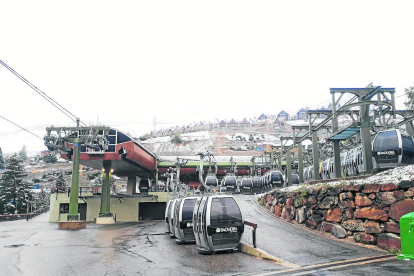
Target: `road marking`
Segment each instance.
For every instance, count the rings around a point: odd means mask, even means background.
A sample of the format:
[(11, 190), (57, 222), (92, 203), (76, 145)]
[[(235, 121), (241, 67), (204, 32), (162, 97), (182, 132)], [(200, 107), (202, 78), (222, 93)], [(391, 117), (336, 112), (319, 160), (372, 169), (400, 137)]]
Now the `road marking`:
[[(309, 273), (320, 270), (326, 270), (343, 267), (350, 266), (366, 264), (374, 262), (378, 262), (397, 258), (395, 255), (381, 255), (379, 256), (367, 257), (363, 257), (354, 259), (339, 261), (329, 263), (325, 263), (297, 268), (290, 269), (279, 271), (270, 272), (257, 275), (258, 276), (278, 275), (281, 274), (286, 275), (286, 273), (292, 273), (297, 272), (299, 273), (290, 275), (300, 275), (304, 273)], [(306, 272), (302, 271), (306, 270)]]

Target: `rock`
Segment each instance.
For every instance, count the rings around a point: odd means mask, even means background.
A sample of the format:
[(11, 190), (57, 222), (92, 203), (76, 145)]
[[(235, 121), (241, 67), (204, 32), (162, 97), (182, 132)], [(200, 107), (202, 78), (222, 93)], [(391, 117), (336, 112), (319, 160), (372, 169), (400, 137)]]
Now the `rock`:
[(395, 191), (393, 192), (394, 194), (395, 199), (396, 197), (396, 201), (399, 201), (404, 199), (405, 198), (404, 195), (404, 191), (400, 190)]
[(365, 233), (370, 234), (376, 234), (381, 233), (380, 223), (373, 221), (367, 221), (364, 223)]
[(341, 239), (346, 237), (347, 235), (347, 231), (339, 225), (333, 225), (331, 233), (337, 238)]
[(321, 188), (318, 193), (316, 197), (318, 201), (322, 201), (322, 199), (326, 196), (327, 190), (328, 192), (327, 188)]
[(295, 199), (294, 197), (293, 204), (296, 208), (300, 207), (304, 205), (305, 199), (302, 197), (298, 196), (297, 195)]
[(399, 223), (391, 222), (393, 221), (389, 221), (384, 224), (385, 226), (385, 231), (388, 232), (400, 234), (400, 228)]
[(270, 207), (270, 212), (273, 213), (274, 213), (274, 211), (275, 207), (273, 206)]
[(353, 220), (350, 220), (342, 222), (341, 226), (345, 229), (347, 230), (363, 232), (365, 231), (364, 224), (362, 221)]
[(272, 201), (272, 205), (275, 206), (277, 203), (277, 199), (273, 199)]
[(406, 200), (401, 201), (393, 204), (391, 205), (389, 213), (388, 213), (391, 218), (396, 221), (399, 221), (401, 217), (402, 216), (406, 214), (414, 211), (414, 201), (410, 199), (406, 199)]
[(392, 191), (398, 189), (398, 186), (396, 184), (392, 183), (387, 183), (389, 184), (382, 185), (381, 190), (382, 191)]
[(276, 205), (275, 208), (275, 215), (279, 217), (281, 216), (281, 211), (282, 213), (281, 206), (282, 205)]
[(328, 223), (330, 222), (323, 221), (322, 224), (322, 229), (326, 232), (332, 232), (332, 229), (334, 225), (333, 223)]
[(316, 197), (315, 196), (311, 196), (306, 199), (306, 204), (305, 204), (308, 209), (311, 209), (316, 207), (317, 201)]
[(414, 196), (414, 188), (409, 188), (409, 190), (404, 193), (404, 196), (407, 198), (413, 198)]
[(392, 204), (392, 203), (396, 202), (396, 198), (394, 197), (394, 193), (392, 192), (381, 192), (379, 193), (378, 194), (378, 202), (382, 204), (383, 206), (387, 206)]
[(292, 206), (285, 206), (282, 211), (281, 216), (284, 219), (288, 221), (294, 220), (293, 219), (295, 214), (294, 207)]
[(327, 221), (334, 222), (340, 222), (342, 219), (342, 212), (340, 208), (336, 208), (328, 210), (325, 216), (325, 220)]
[(348, 193), (341, 193), (339, 197), (341, 201), (350, 200), (354, 199), (353, 198), (353, 194), (350, 192), (346, 192)]
[(397, 250), (401, 250), (401, 238), (395, 234), (391, 233), (382, 233), (378, 235), (377, 240), (378, 247), (382, 248), (380, 249), (388, 250), (392, 249)]
[(286, 204), (284, 205), (290, 206), (292, 202), (292, 198), (288, 198), (286, 201)]
[(380, 191), (381, 187), (381, 185), (379, 184), (367, 184), (364, 186), (363, 193), (369, 194), (370, 193), (376, 193)]
[(357, 196), (356, 194), (355, 201), (355, 205), (361, 207), (365, 206), (369, 206), (373, 204), (373, 201), (366, 196), (364, 195), (358, 194)]
[(317, 229), (318, 225), (322, 222), (322, 217), (321, 217), (318, 215), (312, 214), (309, 219), (305, 221), (305, 225), (309, 228), (313, 229)]
[(351, 200), (347, 200), (345, 201), (341, 201), (339, 202), (339, 206), (345, 209), (348, 208), (355, 208), (355, 202)]
[(343, 216), (347, 219), (351, 219), (354, 218), (354, 209), (352, 208), (349, 208), (345, 209)]
[(386, 212), (384, 210), (378, 209), (374, 207), (364, 207), (366, 208), (357, 209), (354, 214), (355, 216), (355, 218), (364, 218), (372, 220), (377, 220), (386, 221), (388, 220), (388, 216)]
[(336, 197), (332, 196), (327, 196), (318, 204), (318, 208), (323, 209), (329, 209), (333, 206), (338, 203), (338, 199)]
[(353, 192), (351, 191), (359, 192), (361, 189), (361, 185), (348, 185), (344, 187), (344, 191), (348, 191)]
[(340, 194), (343, 190), (343, 188), (339, 186), (337, 187), (332, 187), (328, 188), (328, 190), (327, 195), (330, 196), (336, 196)]
[(402, 180), (398, 185), (400, 189), (408, 189), (412, 187), (414, 187), (414, 182), (409, 180)]
[(305, 222), (306, 218), (307, 211), (306, 207), (303, 207), (296, 209), (296, 221), (301, 224)]
[(371, 200), (374, 200), (376, 198), (376, 194), (373, 193), (368, 196)]
[(366, 244), (375, 244), (376, 242), (376, 237), (372, 235), (364, 233), (354, 233), (354, 239), (356, 242), (360, 242)]

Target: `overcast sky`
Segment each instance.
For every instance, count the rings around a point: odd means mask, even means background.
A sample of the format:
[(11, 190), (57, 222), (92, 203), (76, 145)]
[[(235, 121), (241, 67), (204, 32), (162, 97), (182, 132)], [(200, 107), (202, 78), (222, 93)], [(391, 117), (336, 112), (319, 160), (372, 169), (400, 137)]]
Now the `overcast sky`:
[[(86, 123), (100, 122), (139, 135), (151, 131), (154, 115), (159, 128), (205, 120), (257, 117), (262, 113), (277, 114), (282, 109), (292, 112), (302, 107), (319, 107), (330, 102), (329, 87), (364, 87), (371, 82), (384, 87), (395, 87), (399, 96), (414, 82), (413, 27), (412, 13), (414, 9), (414, 1), (196, 1), (0, 1), (0, 28), (1, 32), (0, 59)], [(1, 115), (43, 137), (47, 125), (71, 125), (71, 121), (5, 68), (0, 66)], [(24, 144), (32, 151), (43, 150), (43, 142), (0, 119), (0, 146), (6, 153), (20, 150)], [(397, 107), (402, 110), (404, 97), (399, 97)]]

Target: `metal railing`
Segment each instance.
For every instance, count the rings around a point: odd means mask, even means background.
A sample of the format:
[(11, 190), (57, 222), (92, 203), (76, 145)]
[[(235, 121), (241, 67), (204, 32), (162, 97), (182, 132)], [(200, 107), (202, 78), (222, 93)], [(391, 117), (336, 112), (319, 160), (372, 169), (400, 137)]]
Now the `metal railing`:
[(28, 220), (37, 216), (48, 211), (50, 209), (48, 208), (41, 208), (43, 209), (39, 209), (31, 213), (23, 214), (16, 214), (4, 215), (0, 215), (0, 222), (5, 221), (23, 220), (24, 219)]
[(255, 248), (257, 248), (257, 240), (256, 236), (257, 224), (248, 221), (244, 221), (244, 232), (242, 236), (242, 241), (253, 246)]

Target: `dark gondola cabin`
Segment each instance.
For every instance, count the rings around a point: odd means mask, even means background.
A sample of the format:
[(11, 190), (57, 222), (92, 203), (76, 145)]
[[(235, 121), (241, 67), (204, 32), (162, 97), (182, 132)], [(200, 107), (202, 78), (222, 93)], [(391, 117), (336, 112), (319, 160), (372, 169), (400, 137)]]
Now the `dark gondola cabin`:
[(193, 229), (193, 213), (195, 204), (197, 200), (197, 197), (187, 197), (189, 198), (184, 198), (178, 202), (177, 202), (176, 206), (176, 210), (174, 218), (175, 234), (178, 242), (185, 243), (195, 243), (195, 237)]
[(227, 176), (224, 178), (223, 185), (227, 192), (236, 192), (237, 188), (237, 181), (236, 176)]
[(169, 219), (169, 215), (168, 215), (171, 210), (170, 207), (170, 203), (171, 205), (172, 200), (169, 200), (166, 206), (165, 213), (166, 230), (166, 233), (170, 233)]
[(253, 193), (261, 193), (262, 191), (262, 180), (260, 176), (254, 176), (252, 180), (253, 182), (252, 194)]
[(245, 194), (252, 194), (253, 192), (253, 182), (251, 178), (250, 177), (246, 177), (241, 180), (241, 192)]
[(269, 177), (270, 183), (272, 187), (283, 187), (284, 181), (282, 173), (279, 171), (271, 171)]
[(175, 237), (174, 224), (174, 214), (176, 202), (179, 200), (177, 199), (173, 199), (170, 204), (169, 207), (168, 214), (168, 218), (170, 233), (170, 237), (174, 238)]
[(149, 185), (149, 180), (147, 179), (141, 179), (139, 183), (139, 190), (141, 195), (148, 195), (150, 184)]
[(197, 251), (201, 253), (210, 253), (222, 251), (233, 251), (239, 245), (244, 229), (244, 224), (241, 211), (235, 199), (231, 196), (222, 195), (220, 196), (208, 196), (196, 201), (193, 218), (194, 232), (196, 236)]
[(402, 134), (400, 130), (396, 129), (379, 132), (376, 136), (373, 143), (373, 157), (375, 158), (378, 168), (382, 169), (386, 169), (395, 167), (405, 165), (413, 164), (414, 152), (414, 144), (412, 139), (410, 136)]
[(216, 176), (217, 175), (212, 174), (208, 174), (206, 177), (205, 184), (211, 188), (217, 187), (218, 185), (218, 180)]

